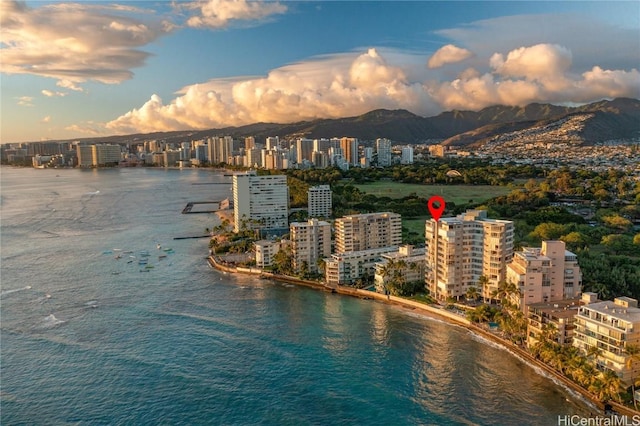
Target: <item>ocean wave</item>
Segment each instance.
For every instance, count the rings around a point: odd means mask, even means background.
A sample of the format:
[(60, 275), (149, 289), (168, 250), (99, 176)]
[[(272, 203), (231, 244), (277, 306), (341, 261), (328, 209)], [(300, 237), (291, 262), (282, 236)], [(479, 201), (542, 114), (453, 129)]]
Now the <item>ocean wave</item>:
[(66, 322), (66, 321), (58, 319), (54, 314), (51, 314), (45, 318), (41, 327), (42, 328), (52, 328), (62, 324)]
[(25, 286), (25, 287), (3, 291), (0, 293), (0, 297), (3, 297), (9, 294), (10, 294), (31, 289), (33, 287), (31, 286)]

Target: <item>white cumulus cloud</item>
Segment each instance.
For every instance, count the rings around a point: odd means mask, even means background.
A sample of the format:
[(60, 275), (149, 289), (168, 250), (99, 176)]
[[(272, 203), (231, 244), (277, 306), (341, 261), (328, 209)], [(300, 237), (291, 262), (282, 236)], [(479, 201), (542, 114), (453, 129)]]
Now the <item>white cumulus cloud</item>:
[(391, 50), (370, 49), (366, 52), (323, 56), (275, 69), (263, 77), (239, 77), (231, 79), (218, 79), (188, 86), (178, 92), (178, 96), (166, 103), (155, 94), (139, 108), (134, 109), (107, 123), (108, 129), (119, 133), (198, 129), (243, 125), (258, 122), (291, 122), (321, 118), (336, 118), (359, 115), (374, 109), (406, 109), (419, 115), (428, 116), (452, 109), (476, 110), (493, 105), (523, 105), (533, 102), (588, 102), (621, 96), (638, 97), (640, 93), (640, 76), (637, 70), (609, 70), (596, 66), (581, 74), (571, 72), (572, 54), (568, 48), (552, 44), (538, 44), (495, 53), (486, 59), (482, 69), (467, 68), (452, 80), (439, 80), (436, 72), (423, 67), (422, 76), (404, 69), (407, 64), (416, 64), (415, 55)]
[(271, 16), (284, 13), (288, 10), (286, 6), (278, 2), (253, 1), (239, 0), (200, 0), (180, 6), (185, 8), (197, 11), (198, 14), (190, 17), (187, 21), (187, 26), (198, 28), (210, 28), (217, 29), (225, 27), (237, 21), (259, 21)]
[(13, 0), (0, 1), (1, 20), (0, 25), (0, 37), (2, 56), (0, 71), (10, 74), (29, 74), (61, 80), (60, 86), (75, 90), (82, 90), (76, 84), (91, 80), (106, 83), (119, 83), (132, 77), (132, 69), (143, 65), (149, 54), (139, 49), (164, 34), (163, 23), (154, 21), (142, 22), (128, 15), (132, 10), (126, 7), (68, 3), (50, 4), (34, 8)]
[(469, 50), (450, 44), (448, 44), (437, 50), (429, 59), (427, 64), (429, 68), (438, 68), (450, 63), (455, 63), (463, 61), (473, 56), (473, 52)]

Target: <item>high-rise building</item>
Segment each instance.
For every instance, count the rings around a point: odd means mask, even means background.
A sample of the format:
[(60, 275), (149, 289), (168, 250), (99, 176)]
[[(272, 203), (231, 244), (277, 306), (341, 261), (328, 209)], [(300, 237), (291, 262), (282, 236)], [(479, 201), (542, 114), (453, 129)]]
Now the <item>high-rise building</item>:
[(425, 240), (427, 251), (427, 286), (432, 296), (439, 300), (445, 300), (450, 297), (458, 298), (464, 295), (470, 286), (478, 287), (481, 281), (479, 277), (483, 276), (488, 280), (484, 288), (479, 288), (486, 299), (490, 299), (500, 282), (506, 279), (506, 265), (513, 256), (514, 225), (512, 221), (488, 219), (484, 210), (470, 210), (456, 217), (442, 218), (437, 221), (433, 219), (426, 221)]
[(276, 137), (267, 137), (266, 140), (266, 149), (268, 150), (272, 150), (280, 148), (279, 140), (279, 136), (274, 136)]
[(292, 249), (293, 261), (293, 266), (296, 272), (303, 270), (305, 264), (308, 272), (315, 273), (318, 271), (318, 260), (328, 257), (331, 253), (331, 227), (329, 223), (315, 219), (310, 219), (306, 222), (292, 222), (290, 225), (290, 237)]
[(250, 136), (245, 138), (245, 145), (244, 147), (246, 151), (251, 150), (249, 149), (255, 148), (255, 138), (252, 136)]
[(215, 137), (209, 138), (207, 143), (208, 149), (208, 160), (211, 164), (228, 163), (230, 162), (229, 158), (232, 156), (233, 148), (233, 138), (230, 136), (226, 136), (222, 137)]
[(92, 145), (78, 144), (76, 147), (77, 150), (78, 164), (79, 167), (93, 167), (93, 150)]
[(280, 248), (280, 242), (275, 241), (271, 240), (260, 240), (255, 242), (254, 242), (256, 265), (259, 268), (263, 268), (271, 266), (273, 261), (274, 256), (276, 255)]
[(312, 163), (312, 157), (314, 141), (310, 139), (302, 138), (298, 138), (296, 141), (296, 158), (297, 164), (302, 164), (305, 160)]
[(336, 245), (335, 249), (337, 253), (352, 252), (391, 246), (399, 246), (402, 241), (402, 224), (400, 214), (389, 212), (382, 213), (374, 213), (351, 215), (336, 219), (335, 224), (335, 241)]
[(357, 138), (344, 137), (340, 139), (340, 146), (342, 150), (343, 155), (347, 162), (351, 165), (357, 166), (359, 163), (358, 142)]
[(238, 174), (233, 176), (234, 224), (234, 232), (239, 232), (243, 227), (277, 232), (288, 230), (288, 205), (289, 197), (287, 183), (287, 177), (283, 175), (273, 175), (259, 176), (253, 171), (246, 174)]
[(329, 149), (332, 145), (332, 144), (331, 140), (327, 139), (315, 139), (313, 142), (313, 148), (314, 152), (321, 152), (327, 154), (329, 153)]
[(320, 185), (318, 186), (310, 187), (308, 191), (308, 216), (311, 218), (327, 218), (331, 216), (332, 204), (332, 192), (329, 185)]
[[(636, 362), (629, 363), (630, 356), (625, 349), (631, 345), (638, 346), (640, 342), (640, 311), (637, 300), (626, 297), (620, 297), (610, 301), (601, 301), (584, 305), (579, 308), (575, 321), (576, 327), (573, 338), (573, 345), (586, 355), (592, 347), (599, 349), (598, 353), (593, 355), (598, 369), (602, 371), (608, 370), (612, 371), (620, 378), (624, 385), (629, 386), (633, 380), (637, 378), (640, 373), (640, 363)], [(592, 294), (596, 295), (592, 293), (584, 293), (584, 295)]]
[(331, 286), (347, 284), (352, 284), (366, 276), (373, 277), (376, 263), (381, 262), (383, 254), (394, 252), (398, 250), (398, 246), (390, 246), (359, 251), (355, 251), (343, 253), (333, 253), (330, 257), (325, 259), (325, 276), (327, 285)]
[(582, 274), (575, 254), (565, 249), (565, 243), (561, 241), (542, 241), (542, 248), (525, 248), (521, 251), (514, 253), (513, 259), (507, 266), (507, 281), (518, 285), (520, 292), (520, 299), (514, 301), (519, 304), (523, 311), (525, 306), (534, 303), (559, 301), (579, 296), (581, 292), (582, 282)]
[(377, 158), (378, 166), (384, 167), (391, 166), (392, 162), (391, 140), (385, 138), (383, 139), (380, 138), (376, 140), (376, 144)]
[(413, 164), (414, 161), (413, 156), (413, 147), (409, 146), (403, 146), (401, 152), (401, 164)]

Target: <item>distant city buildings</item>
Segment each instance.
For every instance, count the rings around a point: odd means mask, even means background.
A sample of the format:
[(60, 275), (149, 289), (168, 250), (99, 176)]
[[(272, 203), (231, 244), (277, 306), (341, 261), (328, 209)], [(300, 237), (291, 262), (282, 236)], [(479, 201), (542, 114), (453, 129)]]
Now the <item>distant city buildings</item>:
[(331, 216), (332, 206), (332, 192), (329, 185), (321, 185), (310, 187), (308, 191), (308, 216), (311, 218), (328, 218)]
[(90, 145), (78, 144), (77, 147), (78, 165), (81, 167), (94, 167), (112, 165), (117, 165), (122, 159), (122, 153), (120, 145), (104, 144), (98, 144)]
[[(438, 300), (445, 300), (449, 298), (459, 298), (465, 295), (468, 288), (474, 286), (480, 291), (485, 299), (490, 299), (498, 287), (500, 282), (506, 280), (506, 265), (511, 259), (513, 255), (514, 225), (512, 221), (488, 219), (486, 210), (470, 210), (456, 217), (442, 218), (438, 221), (431, 219), (426, 222), (425, 233), (427, 268), (427, 286), (432, 296)], [(482, 275), (488, 280), (484, 286), (480, 286)]]
[(287, 177), (283, 175), (275, 175), (257, 176), (254, 170), (244, 174), (234, 174), (233, 179), (234, 223), (234, 231), (239, 232), (243, 227), (276, 233), (288, 231), (288, 206), (289, 196), (287, 184)]
[(414, 160), (414, 152), (413, 147), (409, 146), (403, 146), (401, 152), (401, 164), (407, 165), (409, 164), (413, 164)]
[(380, 138), (376, 140), (377, 164), (381, 167), (387, 167), (392, 165), (392, 149), (391, 151), (392, 144), (390, 140), (385, 138)]
[(349, 285), (354, 284), (358, 281), (368, 277), (373, 278), (376, 264), (381, 261), (382, 255), (399, 250), (397, 246), (392, 246), (358, 251), (338, 253), (333, 253), (330, 258), (325, 259), (325, 272), (326, 282), (328, 286), (341, 285)]

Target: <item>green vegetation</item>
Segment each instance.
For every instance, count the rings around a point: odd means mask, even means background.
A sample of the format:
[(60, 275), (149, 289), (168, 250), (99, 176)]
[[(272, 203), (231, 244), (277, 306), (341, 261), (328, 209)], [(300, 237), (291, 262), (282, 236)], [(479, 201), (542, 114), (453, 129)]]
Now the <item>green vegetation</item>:
[[(456, 205), (465, 204), (482, 203), (493, 198), (510, 193), (510, 188), (500, 186), (478, 185), (438, 185), (408, 184), (400, 182), (386, 181), (379, 181), (363, 184), (354, 184), (354, 187), (367, 194), (371, 194), (379, 197), (400, 198), (415, 195), (427, 199), (434, 195), (438, 195), (444, 198), (446, 203), (452, 203)], [(427, 211), (425, 203), (424, 208)]]

